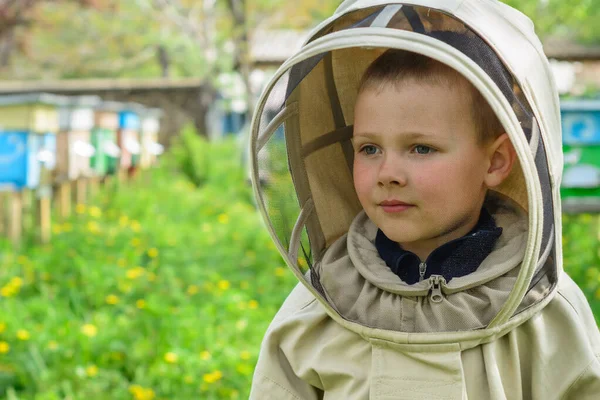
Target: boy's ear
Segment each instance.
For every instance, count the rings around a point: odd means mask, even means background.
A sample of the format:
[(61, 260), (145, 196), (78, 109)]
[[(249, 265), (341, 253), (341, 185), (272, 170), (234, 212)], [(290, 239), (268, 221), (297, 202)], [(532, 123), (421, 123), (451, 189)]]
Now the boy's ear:
[(516, 152), (511, 142), (507, 133), (503, 133), (488, 147), (489, 163), (489, 168), (486, 174), (484, 181), (488, 188), (492, 188), (500, 185), (509, 175), (516, 159)]

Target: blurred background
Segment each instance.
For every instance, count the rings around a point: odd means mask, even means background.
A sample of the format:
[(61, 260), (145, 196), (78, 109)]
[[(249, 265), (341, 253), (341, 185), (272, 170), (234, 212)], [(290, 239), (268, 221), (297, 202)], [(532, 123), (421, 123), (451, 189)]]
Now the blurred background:
[[(279, 66), (302, 45), (310, 29), (333, 13), (340, 0), (0, 0), (0, 399), (247, 399), (260, 342), (270, 321), (296, 281), (277, 252), (255, 207), (246, 167), (249, 120), (260, 91)], [(564, 219), (563, 240), (566, 269), (583, 290), (600, 322), (600, 23), (600, 2), (593, 0), (511, 0), (505, 2), (532, 17), (552, 66), (561, 98), (565, 167), (562, 190)]]

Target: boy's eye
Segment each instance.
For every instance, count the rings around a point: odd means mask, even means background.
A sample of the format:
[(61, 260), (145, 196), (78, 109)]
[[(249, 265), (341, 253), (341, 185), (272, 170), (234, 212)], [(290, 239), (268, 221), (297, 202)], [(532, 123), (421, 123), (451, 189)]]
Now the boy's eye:
[(365, 145), (359, 150), (367, 155), (374, 155), (376, 154), (378, 150), (376, 146), (370, 145)]
[(428, 146), (422, 145), (417, 145), (412, 149), (418, 154), (424, 155), (429, 154), (435, 151), (434, 149)]

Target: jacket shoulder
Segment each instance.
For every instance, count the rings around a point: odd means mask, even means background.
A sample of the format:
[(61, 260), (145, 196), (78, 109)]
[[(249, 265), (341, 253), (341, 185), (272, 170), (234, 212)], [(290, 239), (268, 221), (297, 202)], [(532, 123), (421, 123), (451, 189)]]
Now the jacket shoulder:
[[(302, 283), (298, 283), (290, 293), (276, 314), (272, 321), (270, 326), (272, 327), (290, 318), (298, 312), (312, 305), (320, 303), (315, 297)], [(322, 308), (321, 306), (316, 308)]]

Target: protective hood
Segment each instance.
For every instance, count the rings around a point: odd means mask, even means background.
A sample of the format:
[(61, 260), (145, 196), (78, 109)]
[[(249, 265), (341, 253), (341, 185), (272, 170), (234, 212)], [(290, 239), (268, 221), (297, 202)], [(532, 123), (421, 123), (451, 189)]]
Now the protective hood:
[[(560, 185), (563, 164), (558, 96), (548, 62), (530, 19), (517, 11), (495, 0), (414, 0), (409, 3), (370, 0), (348, 0), (341, 4), (333, 16), (314, 29), (304, 46), (281, 67), (266, 87), (258, 103), (252, 123), (250, 147), (253, 181), (257, 202), (273, 238), (285, 260), (298, 278), (324, 306), (330, 316), (349, 329), (371, 337), (416, 342), (479, 341), (492, 338), (522, 323), (544, 307), (553, 297), (562, 268)], [(515, 147), (518, 159), (511, 174), (493, 194), (498, 210), (511, 210), (504, 220), (515, 218), (524, 223), (524, 229), (515, 231), (512, 241), (515, 248), (505, 247), (502, 257), (518, 254), (519, 259), (504, 269), (503, 287), (506, 292), (478, 323), (441, 323), (430, 329), (413, 329), (409, 340), (409, 331), (382, 318), (369, 318), (369, 309), (348, 311), (331, 297), (333, 291), (364, 289), (350, 285), (324, 288), (322, 284), (329, 264), (335, 264), (339, 258), (329, 256), (340, 246), (349, 252), (349, 263), (361, 263), (369, 250), (369, 221), (360, 222), (362, 209), (354, 189), (352, 176), (353, 150), (351, 143), (354, 106), (361, 77), (368, 66), (381, 54), (391, 47), (429, 56), (455, 69), (476, 87), (494, 110)], [(381, 296), (426, 296), (439, 289), (439, 281), (411, 286), (400, 281), (391, 289), (357, 265), (357, 278), (366, 279)], [(458, 281), (442, 288), (443, 294), (451, 295), (470, 290), (499, 278), (497, 272), (489, 272), (486, 279)]]

